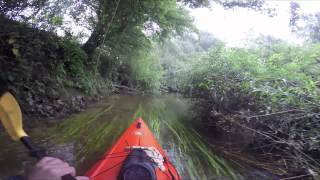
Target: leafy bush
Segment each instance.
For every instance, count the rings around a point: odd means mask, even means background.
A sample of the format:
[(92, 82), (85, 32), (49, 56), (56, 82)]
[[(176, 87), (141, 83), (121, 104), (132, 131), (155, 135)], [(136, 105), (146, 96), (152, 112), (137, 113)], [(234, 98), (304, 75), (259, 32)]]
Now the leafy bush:
[[(107, 89), (111, 88), (111, 84), (108, 79), (104, 79), (98, 74), (96, 74), (96, 70), (92, 71), (92, 69), (88, 68), (86, 64), (87, 60), (87, 54), (83, 51), (81, 47), (76, 41), (68, 39), (64, 39), (59, 42), (59, 44), (63, 51), (64, 59), (63, 64), (59, 64), (57, 67), (56, 72), (57, 77), (60, 83), (62, 83), (66, 86), (75, 88), (79, 88), (82, 91), (87, 94), (92, 94), (90, 95), (101, 93), (103, 89)], [(102, 92), (105, 93), (107, 92)]]
[(159, 56), (155, 53), (145, 52), (141, 52), (137, 55), (138, 56), (133, 58), (134, 60), (135, 61), (131, 61), (130, 65), (131, 71), (131, 75), (133, 79), (135, 85), (140, 89), (154, 91), (154, 90), (158, 90), (160, 86), (160, 82), (162, 75), (163, 71), (159, 61)]
[(78, 43), (71, 40), (62, 40), (61, 42), (60, 40), (60, 45), (63, 50), (64, 56), (64, 67), (69, 76), (76, 78), (81, 78), (85, 76), (85, 63), (87, 59), (87, 56), (85, 52), (83, 51)]
[(261, 56), (261, 51), (250, 49), (226, 49), (220, 46), (213, 49), (208, 53), (192, 64), (191, 74), (190, 78), (185, 81), (192, 84), (197, 90), (208, 90), (214, 91), (222, 96), (230, 90), (234, 89), (255, 98), (256, 103), (263, 105), (269, 109), (277, 111), (282, 109), (293, 108), (310, 108), (319, 102), (319, 84), (320, 67), (316, 60), (320, 55), (315, 49), (319, 49), (320, 45), (316, 45), (303, 48), (296, 47), (292, 47), (288, 45), (282, 44), (277, 51), (272, 52), (266, 57)]
[(204, 125), (214, 124), (219, 127), (234, 133), (241, 127), (251, 131), (248, 136), (241, 132), (248, 144), (247, 148), (281, 154), (280, 156), (268, 156), (274, 162), (281, 157), (281, 168), (287, 170), (291, 168), (296, 169), (306, 169), (319, 170), (320, 159), (316, 154), (320, 153), (320, 134), (317, 129), (320, 115), (320, 85), (319, 81), (320, 73), (320, 44), (306, 45), (302, 47), (289, 45), (280, 41), (268, 46), (261, 45), (255, 48), (225, 48), (222, 44), (214, 46), (210, 51), (189, 59), (190, 68), (186, 68), (180, 75), (185, 92), (192, 91), (191, 95), (199, 99), (199, 117)]

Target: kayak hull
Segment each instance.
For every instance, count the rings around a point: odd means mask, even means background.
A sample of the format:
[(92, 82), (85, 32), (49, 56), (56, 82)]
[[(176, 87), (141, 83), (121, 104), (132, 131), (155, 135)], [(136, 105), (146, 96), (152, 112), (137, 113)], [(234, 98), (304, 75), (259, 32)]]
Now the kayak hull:
[(177, 171), (170, 161), (164, 150), (163, 150), (151, 131), (146, 124), (141, 118), (137, 118), (121, 136), (112, 146), (96, 163), (86, 174), (91, 180), (114, 180), (118, 179), (119, 174), (124, 163), (128, 157), (130, 153), (130, 147), (152, 147), (158, 150), (164, 159), (163, 164), (165, 168), (161, 170), (160, 168), (155, 168), (156, 176), (157, 180), (175, 179), (177, 180), (181, 179)]

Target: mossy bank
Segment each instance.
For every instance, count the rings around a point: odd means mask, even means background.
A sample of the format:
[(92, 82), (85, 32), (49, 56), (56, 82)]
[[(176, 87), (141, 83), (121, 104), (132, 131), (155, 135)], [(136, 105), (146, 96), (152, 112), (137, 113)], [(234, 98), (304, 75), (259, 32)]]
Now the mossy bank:
[(14, 94), (18, 99), (24, 114), (31, 119), (40, 119), (46, 117), (54, 118), (71, 112), (78, 111), (85, 106), (87, 101), (91, 99), (95, 99), (106, 95), (111, 92), (111, 83), (107, 80), (100, 77), (99, 73), (95, 73), (94, 69), (88, 69), (86, 63), (87, 55), (81, 48), (78, 42), (68, 37), (61, 38), (52, 33), (36, 29), (24, 24), (10, 20), (4, 17), (0, 17), (0, 23), (2, 26), (0, 30), (0, 67), (1, 71), (0, 76), (2, 91), (8, 90)]

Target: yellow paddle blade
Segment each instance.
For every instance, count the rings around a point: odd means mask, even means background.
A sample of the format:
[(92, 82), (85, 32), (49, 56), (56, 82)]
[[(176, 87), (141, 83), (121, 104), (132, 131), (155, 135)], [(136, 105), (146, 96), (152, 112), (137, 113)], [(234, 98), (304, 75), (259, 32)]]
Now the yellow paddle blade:
[(17, 141), (18, 140), (22, 137), (27, 135), (23, 129), (22, 116), (21, 110), (18, 103), (12, 94), (8, 92), (5, 92), (0, 98), (0, 119), (4, 127), (12, 139)]

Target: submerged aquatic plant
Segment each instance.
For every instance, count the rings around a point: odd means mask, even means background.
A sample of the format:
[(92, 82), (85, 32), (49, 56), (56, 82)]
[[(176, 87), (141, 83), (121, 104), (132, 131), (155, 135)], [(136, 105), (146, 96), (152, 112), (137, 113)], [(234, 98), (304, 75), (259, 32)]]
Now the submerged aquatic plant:
[(135, 115), (137, 117), (142, 116), (146, 121), (152, 131), (159, 140), (161, 145), (163, 146), (170, 158), (177, 168), (180, 173), (184, 177), (194, 179), (206, 179), (222, 177), (226, 177), (230, 179), (236, 179), (236, 176), (232, 169), (223, 159), (218, 157), (210, 146), (190, 125), (189, 119), (177, 112), (171, 107), (167, 107), (173, 104), (161, 101), (155, 101), (152, 106), (145, 110), (141, 107), (139, 107)]
[(64, 143), (76, 142), (77, 146), (74, 152), (76, 166), (81, 169), (88, 169), (82, 164), (90, 164), (99, 158), (103, 152), (111, 146), (123, 132), (136, 118), (141, 117), (144, 119), (162, 146), (166, 151), (172, 162), (180, 173), (184, 178), (199, 179), (206, 179), (224, 177), (231, 179), (235, 179), (235, 175), (233, 171), (222, 158), (218, 157), (208, 143), (193, 129), (187, 116), (188, 110), (184, 103), (185, 102), (173, 101), (171, 96), (169, 102), (168, 99), (162, 99), (150, 98), (147, 103), (136, 104), (126, 107), (122, 106), (120, 107), (116, 104), (107, 104), (97, 109), (91, 110), (78, 114), (57, 126), (55, 131), (59, 130), (60, 134), (58, 140), (59, 142)]

